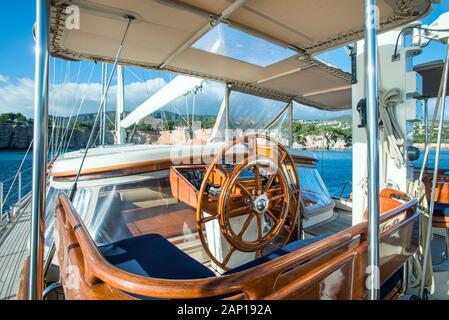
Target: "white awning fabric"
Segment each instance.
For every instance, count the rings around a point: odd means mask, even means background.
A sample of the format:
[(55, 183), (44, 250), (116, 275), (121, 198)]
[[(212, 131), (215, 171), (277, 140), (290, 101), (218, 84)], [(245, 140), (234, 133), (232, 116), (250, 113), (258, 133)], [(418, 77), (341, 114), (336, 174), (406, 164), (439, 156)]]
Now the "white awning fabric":
[[(328, 110), (341, 110), (351, 106), (350, 74), (318, 61), (312, 55), (350, 43), (363, 37), (364, 13), (362, 0), (236, 0), (144, 0), (51, 0), (51, 50), (53, 55), (69, 59), (99, 61), (112, 63), (127, 23), (126, 16), (131, 15), (137, 19), (132, 23), (119, 64), (144, 67), (229, 83), (236, 90), (281, 100), (295, 100), (300, 103)], [(192, 47), (193, 43), (214, 27), (218, 22), (296, 52), (293, 56), (267, 66), (261, 66)], [(382, 31), (392, 29), (418, 19), (431, 10), (431, 0), (377, 0), (380, 14), (379, 25)], [(65, 25), (66, 16), (65, 9), (71, 3), (80, 7), (80, 29), (68, 30)]]

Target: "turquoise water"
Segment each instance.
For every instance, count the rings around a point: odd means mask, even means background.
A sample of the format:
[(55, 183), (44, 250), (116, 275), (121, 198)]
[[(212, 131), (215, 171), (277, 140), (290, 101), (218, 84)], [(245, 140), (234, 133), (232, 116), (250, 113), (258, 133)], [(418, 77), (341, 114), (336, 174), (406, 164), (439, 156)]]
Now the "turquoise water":
[[(344, 151), (320, 151), (314, 152), (320, 160), (318, 164), (318, 169), (329, 191), (332, 195), (339, 196), (343, 185), (347, 181), (352, 181), (352, 150), (346, 150)], [(0, 181), (4, 181), (9, 178), (14, 176), (25, 154), (23, 151), (0, 151)], [(31, 180), (30, 171), (32, 160), (30, 153), (26, 158), (23, 169), (29, 169), (22, 176), (23, 195), (30, 190), (30, 184)], [(441, 157), (440, 168), (449, 168), (449, 150), (444, 150)], [(17, 185), (15, 185), (11, 192), (10, 200), (5, 204), (4, 208), (7, 209), (17, 200)], [(429, 168), (434, 166), (435, 151), (431, 151), (429, 159)], [(351, 191), (351, 184), (348, 183), (342, 195), (348, 197)], [(4, 195), (5, 197), (12, 180), (5, 182)], [(421, 158), (415, 162), (417, 166), (421, 166), (423, 155), (421, 151)]]
[[(4, 210), (8, 210), (10, 206), (17, 202), (18, 198), (17, 189), (17, 180), (16, 182), (11, 190), (9, 197), (6, 200), (6, 196), (11, 185), (14, 177), (25, 155), (25, 151), (0, 151), (0, 182), (4, 182), (4, 190), (3, 196), (6, 201), (3, 206)], [(29, 153), (22, 167), (22, 171), (24, 171), (22, 175), (22, 195), (24, 195), (31, 190), (31, 174), (32, 158), (31, 153)]]
[[(352, 150), (347, 150), (343, 151), (320, 151), (314, 152), (320, 160), (318, 164), (318, 169), (329, 191), (332, 195), (339, 196), (342, 189), (342, 186), (345, 181), (352, 181)], [(449, 168), (449, 150), (442, 150), (439, 166), (441, 168)], [(434, 167), (435, 156), (435, 152), (433, 149), (429, 154), (429, 158), (428, 167)], [(424, 155), (424, 151), (421, 151), (421, 157), (415, 163), (415, 167), (421, 168)], [(347, 198), (351, 191), (351, 184), (349, 183), (346, 187), (342, 195)]]

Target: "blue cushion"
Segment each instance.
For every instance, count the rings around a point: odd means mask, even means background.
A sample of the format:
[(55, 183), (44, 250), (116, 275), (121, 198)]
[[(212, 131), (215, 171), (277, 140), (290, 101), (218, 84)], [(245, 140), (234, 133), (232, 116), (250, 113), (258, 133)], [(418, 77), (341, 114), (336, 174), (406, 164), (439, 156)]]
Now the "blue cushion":
[(380, 300), (384, 300), (386, 297), (397, 285), (399, 283), (402, 281), (403, 272), (403, 268), (402, 267), (394, 274), (381, 286), (380, 291)]
[(228, 275), (249, 269), (255, 267), (264, 263), (275, 259), (300, 249), (327, 237), (327, 234), (321, 236), (307, 239), (294, 241), (279, 249), (271, 253), (237, 267), (224, 273), (224, 275)]
[(149, 234), (120, 241), (99, 247), (100, 252), (109, 263), (122, 270), (138, 275), (155, 278), (166, 279), (195, 279), (213, 277), (215, 276), (213, 272), (196, 260), (186, 254), (159, 234)]
[(449, 216), (449, 204), (434, 203), (434, 216), (445, 217), (445, 216)]

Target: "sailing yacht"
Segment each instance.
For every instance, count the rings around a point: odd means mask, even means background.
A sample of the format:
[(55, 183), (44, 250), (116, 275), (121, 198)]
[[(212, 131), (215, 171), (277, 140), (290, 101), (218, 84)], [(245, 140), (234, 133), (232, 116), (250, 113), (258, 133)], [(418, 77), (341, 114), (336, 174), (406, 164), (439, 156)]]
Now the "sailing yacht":
[[(447, 281), (438, 281), (436, 291), (432, 282), (432, 277), (449, 278), (449, 269), (432, 270), (431, 243), (434, 196), (426, 201), (424, 187), (415, 180), (415, 162), (419, 157), (410, 138), (411, 124), (419, 119), (422, 74), (410, 68), (411, 59), (421, 52), (427, 38), (447, 43), (444, 31), (449, 21), (443, 16), (438, 27), (421, 26), (416, 22), (433, 10), (431, 0), (396, 1), (350, 0), (344, 6), (338, 1), (261, 1), (257, 0), (177, 1), (102, 0), (48, 1), (37, 0), (36, 43), (36, 99), (33, 188), (28, 205), (31, 220), (30, 249), (21, 269), (17, 299), (324, 299), (347, 300), (352, 299), (447, 298)], [(207, 144), (167, 145), (142, 145), (122, 144), (92, 149), (94, 132), (105, 108), (104, 102), (112, 78), (124, 65), (178, 74), (177, 78), (117, 123), (116, 141), (122, 141), (126, 129), (207, 80), (223, 83), (224, 98), (211, 136)], [(112, 68), (89, 141), (84, 149), (59, 155), (48, 167), (46, 159), (47, 119), (48, 54), (61, 59), (110, 63)], [(317, 169), (318, 159), (313, 153), (293, 148), (293, 103), (331, 111), (353, 109), (353, 179), (351, 200), (331, 197)], [(262, 65), (202, 46), (201, 39), (220, 27), (251, 36), (281, 49), (283, 56)], [(348, 73), (317, 58), (318, 54), (345, 45), (351, 45), (352, 72)], [(248, 95), (278, 104), (243, 105), (233, 104), (235, 95)], [(440, 87), (443, 113), (447, 79), (443, 76)], [(79, 17), (77, 28), (67, 28), (66, 20)], [(123, 112), (123, 95), (121, 91), (117, 111)], [(251, 49), (262, 55), (271, 55), (258, 47)], [(430, 173), (438, 174), (438, 161)], [(434, 195), (435, 183), (427, 189)], [(411, 45), (404, 39), (411, 36), (413, 40)], [(447, 62), (441, 74), (447, 74)]]

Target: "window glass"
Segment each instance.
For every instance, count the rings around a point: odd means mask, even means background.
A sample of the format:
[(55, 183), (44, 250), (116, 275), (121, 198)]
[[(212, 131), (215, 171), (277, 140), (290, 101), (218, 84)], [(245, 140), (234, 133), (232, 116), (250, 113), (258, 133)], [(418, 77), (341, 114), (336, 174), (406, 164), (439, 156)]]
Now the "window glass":
[(195, 211), (172, 196), (168, 177), (164, 177), (137, 182), (118, 185), (105, 186), (100, 189), (93, 217), (87, 225), (88, 230), (95, 242), (99, 246), (141, 235), (155, 233), (163, 236), (172, 242), (179, 243), (186, 241), (186, 237), (196, 234), (196, 228)]
[[(50, 187), (47, 193), (46, 203), (45, 222), (45, 253), (49, 249), (53, 242), (54, 238), (53, 234), (54, 230), (54, 223), (55, 213), (56, 201), (58, 197), (61, 192), (67, 193), (67, 190), (63, 190), (57, 189)], [(87, 189), (80, 189), (75, 192), (74, 198), (72, 202), (74, 207), (82, 219), (86, 214), (88, 209), (91, 196), (91, 190)]]
[(192, 48), (200, 49), (211, 53), (218, 54), (231, 58), (239, 60), (256, 65), (261, 67), (265, 67), (290, 57), (296, 53), (290, 49), (281, 47), (270, 42), (233, 28), (225, 24), (220, 24), (212, 29), (195, 43), (193, 44)]
[(299, 178), (301, 195), (304, 206), (304, 210), (307, 212), (311, 212), (333, 205), (333, 201), (318, 172), (316, 168), (312, 166), (298, 165), (297, 170)]

